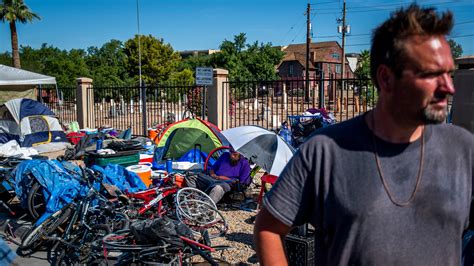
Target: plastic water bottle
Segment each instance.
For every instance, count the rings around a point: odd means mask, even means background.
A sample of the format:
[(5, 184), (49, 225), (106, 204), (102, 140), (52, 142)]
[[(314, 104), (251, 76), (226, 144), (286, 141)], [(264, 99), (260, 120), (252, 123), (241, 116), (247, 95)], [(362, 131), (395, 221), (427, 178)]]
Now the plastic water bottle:
[(100, 148), (101, 150), (103, 145), (103, 141), (100, 137), (98, 140), (97, 138), (96, 147), (96, 152), (100, 150)]
[(172, 171), (172, 161), (171, 159), (167, 159), (166, 164), (166, 171), (169, 173), (173, 172)]
[(292, 140), (291, 131), (289, 130), (287, 125), (286, 122), (284, 122), (281, 127), (279, 134), (283, 139), (283, 140), (291, 146), (292, 144)]
[(152, 142), (148, 141), (148, 143), (147, 141), (144, 147), (146, 150), (146, 152), (145, 153), (153, 156), (155, 147)]

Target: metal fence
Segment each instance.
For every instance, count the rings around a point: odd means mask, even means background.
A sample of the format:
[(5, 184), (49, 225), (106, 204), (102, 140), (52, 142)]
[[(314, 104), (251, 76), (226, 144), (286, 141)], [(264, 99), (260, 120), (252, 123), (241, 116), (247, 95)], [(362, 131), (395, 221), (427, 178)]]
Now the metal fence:
[[(323, 108), (334, 116), (338, 123), (361, 114), (375, 107), (378, 93), (369, 80), (363, 79), (330, 79), (310, 79), (307, 89), (305, 80), (299, 79), (270, 81), (222, 82), (222, 89), (229, 92), (229, 99), (227, 115), (227, 129), (243, 125), (258, 125), (268, 129), (277, 129), (283, 121), (289, 121), (289, 116), (300, 115), (312, 108)], [(133, 87), (91, 87), (94, 104), (88, 108), (94, 112), (95, 127), (108, 126), (118, 129), (125, 129), (131, 127), (133, 134), (138, 135), (145, 133), (146, 129), (157, 125), (179, 120), (192, 114), (204, 119), (207, 117), (206, 88), (202, 86), (188, 85), (165, 84), (141, 88), (137, 86)], [(76, 88), (66, 88), (45, 87), (38, 89), (38, 100), (46, 104), (59, 117), (61, 122), (66, 123), (77, 120), (77, 101)], [(448, 100), (448, 111), (450, 110), (452, 99)], [(140, 101), (145, 93), (145, 102)]]
[(77, 120), (76, 101), (76, 87), (70, 87), (58, 88), (51, 86), (50, 87), (46, 86), (47, 87), (41, 86), (43, 87), (38, 88), (37, 93), (38, 101), (43, 103), (54, 112), (61, 122), (66, 124)]
[[(227, 127), (233, 127), (252, 124), (261, 126), (268, 129), (275, 129), (279, 127), (283, 121), (288, 121), (288, 116), (295, 115), (300, 115), (309, 109), (314, 108), (323, 108), (334, 115), (337, 121), (342, 121), (353, 117), (373, 108), (376, 102), (377, 96), (376, 90), (370, 84), (370, 80), (352, 79), (341, 80), (339, 79), (310, 79), (308, 89), (306, 86), (306, 81), (301, 79), (294, 79), (292, 80), (264, 81), (234, 82), (224, 82), (224, 88), (230, 92), (229, 112), (227, 122)], [(309, 93), (304, 92), (309, 89)]]
[[(94, 103), (95, 124), (97, 127), (106, 126), (110, 126), (119, 129), (125, 129), (131, 127), (133, 134), (140, 135), (144, 133), (143, 130), (157, 125), (182, 119), (193, 114), (200, 117), (205, 117), (206, 108), (202, 108), (205, 95), (204, 87), (199, 86), (179, 85), (167, 84), (140, 88), (139, 86), (133, 87), (93, 87)], [(146, 96), (145, 101), (141, 101), (143, 92)]]

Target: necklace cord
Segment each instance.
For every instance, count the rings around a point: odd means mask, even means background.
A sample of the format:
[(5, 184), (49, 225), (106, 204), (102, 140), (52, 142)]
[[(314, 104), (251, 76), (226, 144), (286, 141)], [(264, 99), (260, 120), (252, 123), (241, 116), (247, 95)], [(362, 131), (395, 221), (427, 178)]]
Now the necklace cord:
[(400, 202), (395, 199), (390, 190), (387, 182), (383, 174), (379, 157), (377, 151), (376, 139), (375, 132), (375, 116), (372, 110), (372, 120), (371, 118), (372, 126), (372, 132), (374, 152), (375, 159), (379, 175), (385, 191), (389, 198), (391, 202), (395, 205), (400, 207), (404, 207), (408, 205), (414, 198), (419, 188), (421, 181), (422, 174), (423, 170), (424, 152), (424, 135), (425, 129), (423, 126), (421, 137), (421, 142), (420, 161), (419, 166), (418, 173), (415, 186), (409, 198), (404, 202)]

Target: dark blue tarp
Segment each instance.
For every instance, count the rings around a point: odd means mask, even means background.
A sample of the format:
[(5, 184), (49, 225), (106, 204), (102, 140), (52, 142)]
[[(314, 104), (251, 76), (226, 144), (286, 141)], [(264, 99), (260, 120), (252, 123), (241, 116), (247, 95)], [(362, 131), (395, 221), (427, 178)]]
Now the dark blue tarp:
[(36, 222), (38, 224), (50, 215), (61, 208), (66, 204), (76, 198), (79, 193), (85, 193), (86, 189), (81, 186), (79, 181), (81, 178), (81, 172), (79, 167), (73, 164), (66, 162), (60, 162), (56, 160), (29, 160), (21, 163), (16, 167), (14, 172), (16, 185), (15, 190), (17, 197), (20, 199), (22, 207), (26, 208), (28, 195), (32, 183), (31, 177), (35, 178), (42, 186), (46, 204), (46, 213)]
[(95, 171), (99, 171), (104, 174), (104, 178), (103, 182), (109, 184), (117, 186), (121, 191), (136, 192), (140, 190), (144, 190), (148, 188), (146, 186), (136, 173), (127, 170), (123, 167), (119, 165), (115, 164), (108, 164), (105, 168), (95, 165), (90, 168)]
[[(187, 152), (180, 158), (177, 161), (185, 162), (200, 163), (204, 164), (205, 161), (208, 155), (208, 154), (201, 150), (196, 149), (192, 149)], [(216, 161), (212, 158), (210, 158), (209, 160), (209, 164), (211, 167), (214, 163)]]
[[(21, 202), (22, 207), (26, 208), (28, 195), (32, 183), (31, 178), (35, 179), (41, 184), (46, 204), (46, 212), (38, 220), (36, 224), (40, 223), (49, 216), (79, 196), (85, 196), (90, 188), (80, 183), (82, 170), (78, 166), (68, 162), (60, 162), (56, 160), (29, 160), (21, 163), (16, 167), (14, 173), (16, 186), (15, 191)], [(104, 178), (103, 183), (115, 185), (120, 189), (135, 192), (142, 189), (146, 189), (146, 187), (138, 176), (134, 173), (129, 172), (121, 166), (109, 164), (105, 169), (98, 167), (93, 167), (94, 170), (104, 173)], [(100, 190), (100, 183), (95, 183), (94, 188)]]
[[(195, 149), (193, 148), (187, 152), (180, 158), (175, 161), (182, 162), (188, 162), (199, 163), (204, 164), (206, 159), (208, 155), (207, 153), (201, 150)], [(165, 163), (161, 163), (154, 160), (152, 164), (153, 168), (159, 170), (166, 170)], [(215, 159), (211, 157), (208, 163), (208, 167), (212, 167), (214, 164), (216, 160)], [(155, 154), (157, 150), (159, 148), (155, 149)]]

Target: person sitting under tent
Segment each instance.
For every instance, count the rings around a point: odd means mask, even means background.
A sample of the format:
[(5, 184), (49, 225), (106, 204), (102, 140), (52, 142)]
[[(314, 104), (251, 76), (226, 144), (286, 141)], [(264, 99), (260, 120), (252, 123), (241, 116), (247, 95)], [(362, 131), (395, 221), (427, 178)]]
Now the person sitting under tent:
[(209, 175), (205, 174), (194, 175), (186, 178), (187, 185), (191, 187), (195, 187), (203, 191), (208, 193), (212, 200), (217, 203), (222, 199), (225, 193), (229, 192), (237, 186), (247, 186), (251, 183), (250, 170), (250, 165), (247, 159), (237, 152), (232, 150), (221, 155), (219, 158), (209, 171)]

